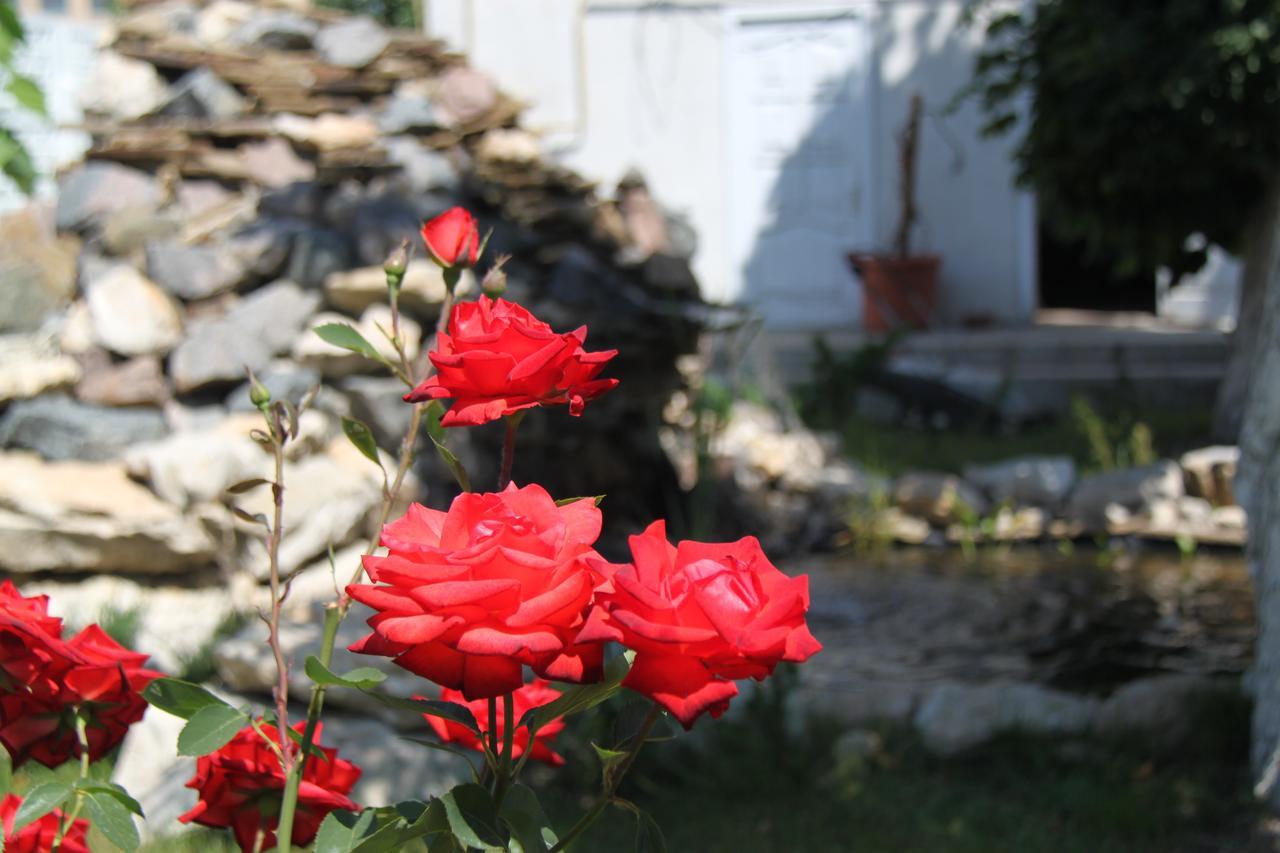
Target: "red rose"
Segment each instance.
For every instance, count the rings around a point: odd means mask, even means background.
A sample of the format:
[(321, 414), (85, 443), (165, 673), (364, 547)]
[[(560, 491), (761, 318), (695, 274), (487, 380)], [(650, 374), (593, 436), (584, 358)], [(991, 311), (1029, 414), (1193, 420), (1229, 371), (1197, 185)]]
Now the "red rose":
[[(141, 719), (148, 705), (139, 692), (162, 673), (144, 668), (148, 656), (143, 653), (133, 652), (118, 644), (97, 625), (90, 625), (66, 643), (67, 647), (77, 657), (63, 677), (61, 700), (65, 705), (84, 709), (88, 714), (87, 732), (91, 759), (96, 761), (120, 743), (131, 725)], [(67, 747), (72, 749), (73, 733), (67, 732)]]
[[(16, 833), (12, 832), (16, 814), (22, 802), (22, 798), (11, 794), (0, 800), (0, 823), (3, 827), (4, 853), (47, 853), (51, 851), (64, 815), (62, 811), (56, 809), (28, 824)], [(87, 842), (88, 822), (82, 819), (72, 821), (58, 848), (61, 853), (89, 853)]]
[(559, 507), (540, 485), (510, 486), (500, 493), (458, 495), (446, 514), (414, 503), (404, 517), (384, 527), (381, 540), (389, 554), (363, 558), (372, 583), (347, 586), (348, 595), (378, 611), (367, 621), (374, 632), (350, 647), (352, 651), (393, 657), (398, 665), (448, 688), (460, 689), (468, 700), (496, 697), (519, 689), (524, 683), (522, 665), (530, 665), (541, 676), (555, 680), (582, 682), (600, 679), (603, 653), (600, 645), (576, 646), (572, 640), (582, 627), (597, 579), (587, 562), (599, 558), (592, 546), (601, 531), (601, 513), (589, 499)]
[(571, 415), (580, 415), (586, 402), (615, 387), (618, 380), (594, 378), (618, 351), (586, 352), (583, 348), (587, 332), (585, 325), (571, 333), (558, 334), (517, 303), (481, 296), (477, 301), (457, 304), (452, 311), (448, 333), (442, 333), (429, 357), (438, 371), (403, 398), (408, 403), (448, 397), (455, 401), (442, 420), (444, 426), (479, 425), (531, 407), (568, 404)]
[[(513, 714), (516, 725), (528, 711), (558, 699), (562, 695), (542, 679), (534, 679), (513, 692)], [(470, 729), (459, 723), (431, 715), (423, 714), (426, 720), (441, 740), (481, 752), (485, 749), (480, 738)], [(559, 717), (540, 728), (534, 741), (530, 758), (556, 767), (565, 764), (563, 757), (552, 750), (549, 743), (565, 726), (563, 718)], [(487, 699), (478, 699), (468, 703), (460, 691), (445, 688), (441, 693), (440, 700), (467, 705), (478, 723), (482, 737), (488, 733)], [(515, 760), (521, 758), (529, 747), (529, 730), (525, 726), (514, 731), (512, 756)], [(499, 706), (498, 723), (498, 741), (502, 742), (508, 724), (504, 703)]]
[(51, 678), (50, 666), (64, 657), (62, 639), (62, 619), (47, 615), (48, 596), (23, 597), (11, 581), (0, 582), (0, 694), (29, 688), (39, 679)]
[(808, 576), (787, 577), (768, 561), (754, 536), (731, 543), (713, 544), (685, 541), (673, 547), (666, 539), (665, 522), (657, 521), (640, 535), (629, 537), (633, 563), (608, 567), (612, 580), (597, 591), (596, 602), (579, 642), (617, 641), (637, 651), (624, 685), (661, 703), (688, 729), (704, 711), (719, 717), (738, 692), (733, 680), (751, 677), (762, 681), (780, 661), (802, 662), (822, 649), (807, 629), (804, 617), (809, 605)]
[[(279, 761), (257, 731), (247, 726), (227, 744), (213, 754), (197, 758), (196, 775), (185, 785), (198, 791), (199, 800), (193, 809), (178, 817), (184, 823), (194, 822), (211, 827), (230, 827), (243, 852), (253, 851), (259, 830), (266, 832), (261, 849), (275, 848), (279, 806), (286, 778)], [(307, 845), (314, 839), (325, 816), (335, 809), (357, 810), (359, 806), (346, 796), (360, 777), (362, 771), (350, 762), (337, 758), (337, 749), (318, 746), (322, 726), (317, 724), (314, 740), (326, 759), (312, 757), (306, 764), (299, 790), (291, 841), (297, 845)], [(273, 743), (279, 744), (279, 734), (276, 726), (261, 726)], [(305, 720), (293, 727), (299, 734), (305, 730)], [(288, 748), (296, 755), (299, 747), (291, 740)]]
[(481, 240), (475, 219), (468, 211), (460, 207), (454, 207), (425, 223), (421, 233), (428, 252), (438, 265), (445, 268), (474, 266), (478, 259)]

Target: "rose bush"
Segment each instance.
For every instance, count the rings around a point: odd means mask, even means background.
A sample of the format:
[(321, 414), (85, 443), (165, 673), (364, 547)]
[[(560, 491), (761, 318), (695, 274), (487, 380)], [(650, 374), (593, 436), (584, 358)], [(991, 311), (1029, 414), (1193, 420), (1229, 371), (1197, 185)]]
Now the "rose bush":
[[(198, 792), (198, 803), (178, 819), (183, 822), (230, 829), (243, 852), (275, 848), (281, 794), (285, 787), (286, 777), (278, 758), (268, 743), (279, 747), (279, 735), (276, 726), (260, 725), (258, 730), (245, 728), (214, 753), (198, 758), (195, 776), (186, 784)], [(296, 814), (291, 835), (292, 843), (308, 845), (315, 837), (323, 818), (335, 809), (356, 809), (356, 804), (347, 796), (362, 773), (352, 762), (337, 758), (337, 749), (318, 747), (324, 756), (308, 759), (298, 790)], [(302, 735), (305, 723), (299, 722), (292, 730)], [(287, 748), (296, 755), (298, 747), (292, 741)], [(318, 727), (314, 738), (318, 744), (320, 732)]]
[(618, 351), (585, 352), (586, 327), (560, 334), (519, 305), (500, 298), (495, 300), (483, 295), (476, 301), (455, 306), (447, 333), (440, 335), (435, 349), (428, 355), (437, 372), (403, 397), (408, 403), (439, 399), (453, 399), (453, 404), (440, 423), (445, 426), (479, 425), (537, 406), (568, 405), (571, 415), (581, 415), (585, 403), (614, 388), (618, 380), (595, 378)]
[(479, 257), (481, 240), (475, 219), (470, 212), (460, 207), (454, 207), (424, 224), (421, 235), (428, 252), (434, 261), (443, 268), (468, 267), (475, 265)]
[[(59, 809), (49, 812), (15, 832), (14, 827), (17, 812), (23, 800), (15, 795), (8, 795), (0, 799), (0, 823), (3, 827), (4, 851), (8, 853), (48, 853), (53, 849), (64, 814)], [(88, 822), (80, 818), (71, 822), (58, 847), (59, 853), (91, 853), (87, 843)]]
[(623, 685), (660, 703), (688, 729), (701, 714), (721, 715), (738, 691), (735, 680), (749, 677), (761, 680), (773, 672), (779, 661), (802, 662), (822, 649), (804, 623), (809, 601), (807, 576), (789, 578), (770, 563), (753, 536), (731, 543), (667, 542), (665, 523), (660, 520), (629, 540), (632, 563), (599, 568), (611, 578), (597, 593), (590, 619), (578, 642), (617, 641), (637, 652)]
[[(440, 700), (465, 704), (474, 716), (479, 728), (478, 733), (455, 721), (424, 714), (426, 720), (441, 741), (451, 743), (480, 752), (484, 751), (483, 739), (489, 732), (487, 713), (487, 700), (480, 699), (468, 702), (461, 692), (447, 688), (441, 691)], [(564, 765), (564, 758), (552, 749), (550, 742), (564, 729), (564, 719), (558, 717), (542, 726), (533, 737), (527, 727), (522, 727), (513, 732), (512, 759), (520, 759), (529, 749), (532, 736), (531, 759), (555, 766)], [(527, 712), (558, 699), (562, 695), (544, 680), (534, 679), (513, 692), (512, 721), (507, 718), (505, 706), (498, 711), (497, 741), (501, 742), (508, 727), (519, 722)]]
[(582, 627), (599, 577), (588, 562), (600, 562), (593, 546), (601, 527), (601, 514), (590, 499), (559, 506), (541, 486), (509, 487), (501, 493), (460, 494), (445, 513), (414, 504), (403, 518), (385, 527), (381, 540), (389, 554), (364, 557), (364, 566), (373, 583), (347, 586), (349, 596), (377, 611), (367, 621), (373, 632), (350, 648), (355, 652), (393, 657), (396, 664), (444, 687), (459, 689), (468, 700), (494, 698), (519, 689), (524, 683), (522, 667), (527, 665), (544, 678), (574, 682), (599, 680), (603, 653), (598, 644), (579, 646), (572, 641)]

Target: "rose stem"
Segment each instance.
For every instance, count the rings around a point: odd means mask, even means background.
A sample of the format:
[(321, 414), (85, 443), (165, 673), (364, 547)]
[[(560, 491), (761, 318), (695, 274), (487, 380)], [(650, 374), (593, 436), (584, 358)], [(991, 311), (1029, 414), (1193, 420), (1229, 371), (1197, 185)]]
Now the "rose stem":
[(550, 849), (547, 853), (559, 853), (567, 848), (569, 844), (591, 826), (612, 800), (623, 778), (631, 767), (661, 714), (661, 708), (654, 702), (632, 744), (627, 755), (619, 765), (617, 770), (607, 781), (601, 796), (588, 812)]
[[(87, 738), (86, 722), (78, 707), (75, 712), (75, 726), (78, 744), (80, 749), (79, 774), (79, 779), (84, 780), (89, 778), (90, 766), (90, 750)], [(54, 839), (50, 849), (50, 853), (57, 853), (60, 849), (65, 836), (70, 830), (78, 814), (80, 807), (80, 795), (77, 795), (72, 805), (63, 815)]]
[[(496, 806), (500, 808), (507, 792), (514, 781), (514, 776), (512, 772), (514, 731), (515, 727), (514, 712), (514, 693), (507, 693), (503, 698), (503, 744), (495, 798)], [(532, 749), (532, 738), (529, 743), (529, 748)]]
[(504, 490), (511, 481), (512, 468), (515, 454), (516, 434), (519, 426), (525, 415), (525, 411), (519, 411), (505, 418), (505, 432), (502, 452), (501, 469), (498, 484), (498, 491)]

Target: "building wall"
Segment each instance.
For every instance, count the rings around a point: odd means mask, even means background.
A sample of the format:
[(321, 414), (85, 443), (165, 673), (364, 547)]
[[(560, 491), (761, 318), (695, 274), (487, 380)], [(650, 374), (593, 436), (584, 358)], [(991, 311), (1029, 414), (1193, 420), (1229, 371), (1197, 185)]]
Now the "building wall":
[(972, 104), (944, 116), (946, 104), (969, 77), (978, 32), (958, 26), (964, 0), (845, 0), (841, 2), (628, 2), (624, 0), (428, 0), (427, 28), (471, 56), (476, 65), (494, 74), (503, 87), (533, 104), (527, 124), (544, 133), (549, 149), (570, 166), (600, 180), (606, 192), (628, 168), (639, 167), (663, 203), (691, 218), (701, 241), (694, 265), (708, 298), (730, 300), (742, 295), (742, 277), (730, 258), (727, 157), (732, 149), (726, 118), (725, 50), (735, 14), (847, 9), (869, 17), (874, 31), (871, 90), (873, 179), (868, 191), (875, 246), (849, 246), (850, 250), (887, 247), (898, 211), (895, 138), (905, 119), (911, 94), (919, 90), (926, 103), (918, 172), (920, 223), (915, 234), (916, 248), (943, 254), (938, 318), (950, 326), (983, 319), (1015, 324), (1029, 320), (1035, 307), (1034, 210), (1031, 199), (1014, 189), (1007, 141), (982, 139), (977, 132), (979, 118)]

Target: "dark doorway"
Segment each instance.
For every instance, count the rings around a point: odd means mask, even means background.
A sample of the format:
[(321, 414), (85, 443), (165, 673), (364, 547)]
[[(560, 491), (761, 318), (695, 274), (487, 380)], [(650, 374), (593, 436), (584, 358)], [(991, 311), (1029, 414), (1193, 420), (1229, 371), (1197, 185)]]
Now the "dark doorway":
[(1041, 222), (1039, 229), (1039, 292), (1041, 308), (1064, 308), (1124, 312), (1155, 312), (1154, 271), (1144, 270), (1127, 275), (1117, 274), (1114, 260), (1109, 258), (1089, 258), (1082, 245), (1062, 241)]

